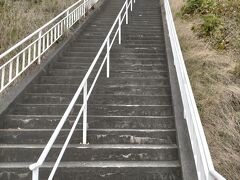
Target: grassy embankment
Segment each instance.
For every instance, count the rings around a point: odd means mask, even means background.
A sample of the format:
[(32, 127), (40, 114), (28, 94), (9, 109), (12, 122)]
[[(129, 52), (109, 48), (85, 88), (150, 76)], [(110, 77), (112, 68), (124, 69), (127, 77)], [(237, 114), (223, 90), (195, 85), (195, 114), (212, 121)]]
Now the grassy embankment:
[(25, 37), (29, 34), (33, 32), (66, 8), (77, 1), (75, 0), (0, 0), (0, 53), (6, 50), (17, 42)]
[(229, 180), (235, 180), (240, 179), (240, 101), (240, 1), (235, 0), (172, 0), (171, 4), (175, 17), (175, 22), (189, 75), (204, 129), (207, 139), (214, 164), (217, 170)]

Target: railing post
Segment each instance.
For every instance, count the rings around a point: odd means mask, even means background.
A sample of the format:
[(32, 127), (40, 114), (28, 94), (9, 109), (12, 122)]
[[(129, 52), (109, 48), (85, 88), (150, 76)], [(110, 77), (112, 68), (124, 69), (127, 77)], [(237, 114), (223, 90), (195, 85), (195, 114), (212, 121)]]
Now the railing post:
[(69, 10), (67, 11), (66, 20), (66, 29), (70, 28), (69, 27)]
[(126, 0), (127, 4), (126, 2), (126, 24), (128, 24), (128, 0)]
[(131, 0), (131, 2), (130, 1), (131, 7), (130, 5), (131, 8), (131, 12), (133, 9), (133, 2), (132, 2), (134, 0)]
[(38, 57), (39, 55), (38, 60), (38, 64), (42, 63), (41, 62), (41, 52), (42, 40), (41, 42), (42, 34), (42, 29), (39, 33), (38, 38), (39, 39), (38, 42)]
[(35, 168), (37, 169), (33, 169), (32, 172), (32, 180), (39, 180), (39, 168)]
[(83, 112), (83, 144), (87, 144), (87, 80), (84, 86), (83, 93), (83, 105), (85, 106)]
[(110, 37), (108, 37), (107, 44), (107, 78), (109, 78), (110, 74)]
[(121, 44), (121, 16), (119, 16), (119, 44)]
[(86, 10), (86, 0), (84, 0), (83, 9), (83, 13), (85, 18)]

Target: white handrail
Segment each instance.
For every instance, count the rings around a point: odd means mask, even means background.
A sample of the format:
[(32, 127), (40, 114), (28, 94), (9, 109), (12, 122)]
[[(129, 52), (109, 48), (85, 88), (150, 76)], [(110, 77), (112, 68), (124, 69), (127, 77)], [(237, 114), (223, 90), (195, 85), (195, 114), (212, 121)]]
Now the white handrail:
[[(128, 14), (129, 6), (132, 12), (132, 6), (133, 0), (126, 0), (122, 7), (109, 32), (99, 50), (91, 65), (83, 79), (71, 101), (66, 110), (60, 121), (40, 156), (37, 162), (29, 166), (29, 169), (32, 170), (32, 180), (39, 180), (39, 169), (43, 164), (56, 139), (58, 136), (63, 126), (71, 112), (80, 94), (83, 89), (83, 103), (81, 108), (68, 135), (59, 154), (48, 179), (48, 180), (52, 180), (55, 173), (65, 151), (73, 134), (75, 129), (83, 112), (83, 144), (87, 144), (87, 102), (90, 96), (94, 86), (98, 78), (105, 63), (107, 64), (107, 78), (110, 74), (110, 51), (114, 41), (118, 33), (119, 39), (119, 44), (121, 44), (121, 26), (125, 17), (126, 21), (126, 24), (128, 24)], [(89, 90), (87, 90), (87, 81), (95, 66), (99, 58), (105, 47), (107, 47), (106, 55), (105, 55), (100, 67), (99, 68), (94, 80)], [(116, 26), (118, 27), (112, 39), (109, 37), (112, 35), (113, 31)], [(125, 13), (122, 15), (123, 11)]]
[(72, 26), (83, 17), (84, 17), (86, 12), (92, 5), (99, 0), (78, 0), (78, 1), (44, 25), (28, 36), (22, 40), (0, 55), (0, 60), (7, 58), (11, 58), (0, 66), (0, 93), (12, 83), (16, 79), (29, 67), (37, 60), (40, 65), (42, 55)]
[(168, 0), (164, 0), (164, 4), (169, 35), (174, 59), (174, 63), (176, 68), (179, 85), (184, 109), (184, 116), (187, 122), (188, 129), (194, 157), (198, 178), (200, 180), (215, 180), (213, 179), (221, 180), (225, 180), (225, 178), (217, 172), (214, 168), (213, 164), (206, 139), (199, 115), (194, 97), (188, 76), (183, 57), (179, 42), (174, 23), (170, 6)]

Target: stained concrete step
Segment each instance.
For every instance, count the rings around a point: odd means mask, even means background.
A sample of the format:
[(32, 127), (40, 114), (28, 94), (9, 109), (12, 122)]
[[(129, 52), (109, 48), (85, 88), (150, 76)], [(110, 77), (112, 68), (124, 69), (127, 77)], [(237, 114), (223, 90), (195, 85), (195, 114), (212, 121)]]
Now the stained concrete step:
[[(153, 64), (155, 65), (148, 64), (142, 65), (144, 64), (138, 64), (126, 65), (122, 64), (118, 65), (111, 64), (110, 66), (110, 70), (115, 71), (113, 70), (122, 71), (134, 70), (137, 71), (159, 71), (157, 70), (162, 71), (167, 70), (167, 65), (159, 64)], [(90, 64), (86, 64), (70, 63), (61, 63), (59, 62), (52, 65), (52, 68), (61, 69), (75, 69), (84, 70), (88, 70), (90, 66)], [(98, 70), (98, 68), (95, 69)]]
[[(168, 79), (158, 79), (138, 78), (99, 78), (97, 83), (99, 84), (103, 84), (103, 86), (112, 86), (117, 85), (119, 86), (124, 85), (141, 86), (156, 85), (169, 86), (170, 84)], [(80, 84), (83, 78), (84, 77), (68, 76), (42, 76), (35, 82), (38, 84)], [(88, 83), (92, 84), (93, 80), (92, 78), (88, 80)]]
[[(93, 162), (64, 162), (60, 164), (55, 176), (59, 180), (64, 180), (68, 179), (75, 180), (101, 180), (111, 180), (109, 179), (120, 180), (126, 179), (137, 180), (182, 180), (181, 167), (179, 161), (137, 161), (133, 162), (105, 161), (95, 161)], [(9, 180), (14, 180), (18, 179), (25, 180), (29, 180), (31, 177), (31, 173), (27, 167), (32, 163), (0, 163), (0, 179)], [(41, 169), (40, 167), (40, 179), (47, 179), (54, 163), (45, 163)]]
[[(170, 95), (171, 91), (169, 86), (160, 86), (154, 85), (156, 86), (110, 86), (106, 87), (101, 86), (101, 87), (96, 86), (93, 91), (93, 94), (103, 94), (122, 95), (126, 94), (131, 95)], [(34, 84), (25, 92), (34, 93), (75, 93), (79, 85), (74, 85), (56, 84)]]
[[(88, 102), (90, 104), (109, 104), (128, 105), (171, 105), (171, 96), (146, 96), (126, 95), (110, 95), (102, 94), (96, 95), (97, 94), (90, 96), (90, 98)], [(20, 103), (21, 102), (25, 104), (36, 104), (37, 101), (40, 104), (66, 104), (70, 103), (71, 99), (73, 98), (73, 94), (44, 94), (26, 93), (23, 97), (19, 102)], [(77, 103), (82, 103), (83, 100), (82, 95), (77, 101)]]
[[(176, 129), (88, 129), (87, 140), (90, 144), (176, 144)], [(0, 144), (46, 144), (51, 136), (54, 130), (52, 129), (0, 129)], [(70, 141), (71, 144), (78, 144), (82, 142), (82, 130), (76, 129), (74, 132), (72, 137)], [(55, 143), (61, 144), (64, 143), (69, 132), (69, 129), (63, 129), (60, 133)]]
[[(123, 54), (115, 53), (111, 53), (110, 57), (116, 58), (119, 57), (123, 58), (126, 57), (132, 57), (139, 58), (137, 57), (148, 58), (154, 58), (165, 57), (165, 54), (163, 53), (121, 53)], [(63, 56), (81, 57), (89, 57), (90, 59), (95, 58), (96, 54), (95, 54), (91, 52), (72, 52), (68, 51), (64, 53)], [(105, 56), (105, 52), (104, 54), (103, 52), (102, 57)], [(141, 44), (145, 42), (140, 41)]]
[[(123, 78), (127, 77), (132, 78), (168, 78), (168, 72), (164, 72), (144, 71), (131, 71), (115, 72), (111, 71), (110, 74), (110, 78), (116, 78), (120, 77)], [(65, 76), (79, 76), (83, 77), (86, 73), (83, 71), (76, 69), (69, 69), (65, 70), (59, 69), (50, 69), (47, 73), (48, 75)], [(97, 74), (93, 72), (92, 75), (93, 75)], [(104, 73), (103, 71), (102, 73)]]
[[(94, 116), (88, 115), (88, 128), (96, 128), (123, 129), (174, 129), (175, 127), (174, 116)], [(4, 128), (8, 128), (17, 129), (17, 128), (24, 129), (34, 129), (36, 126), (40, 129), (54, 129), (59, 122), (62, 116), (58, 115), (20, 115), (7, 115), (3, 117), (0, 117), (4, 124)], [(70, 116), (63, 127), (68, 128), (72, 127), (73, 123), (77, 116)], [(78, 122), (78, 127), (82, 127), (82, 118)]]
[[(151, 65), (153, 66), (154, 64), (161, 65), (165, 65), (168, 63), (165, 60), (161, 59), (153, 59), (149, 58), (143, 59), (129, 59), (131, 58), (125, 59), (111, 58), (110, 60), (111, 66), (128, 65)], [(61, 63), (72, 64), (78, 63), (79, 64), (85, 65), (89, 65), (93, 62), (88, 59), (86, 59), (79, 57), (81, 58), (65, 58), (61, 57), (63, 58), (59, 58), (56, 63), (61, 62)]]
[[(164, 48), (163, 46), (159, 45), (159, 48), (153, 47), (149, 47), (139, 48), (132, 46), (134, 47), (129, 48), (125, 47), (126, 48), (117, 48), (111, 49), (110, 53), (120, 52), (124, 52), (139, 53), (159, 53), (163, 52)], [(82, 42), (78, 43), (76, 42), (75, 44), (68, 48), (68, 51), (73, 52), (87, 52), (85, 51), (97, 53), (100, 48), (98, 46), (94, 47), (83, 47), (81, 43)]]
[[(130, 144), (126, 144), (108, 145), (110, 144), (95, 145), (93, 144), (89, 145), (69, 144), (63, 156), (62, 161), (116, 161), (169, 161), (178, 160), (178, 151), (177, 146), (173, 144), (165, 145), (146, 145)], [(26, 162), (37, 161), (45, 146), (46, 145), (26, 144), (0, 144), (0, 155), (1, 163), (6, 162)], [(63, 145), (59, 144), (55, 144), (52, 149), (48, 155), (45, 162), (54, 162), (57, 158), (61, 150)]]
[[(172, 116), (173, 114), (173, 109), (171, 105), (109, 105), (94, 104), (94, 105), (90, 104), (89, 106), (88, 104), (88, 114), (93, 115), (122, 116), (148, 116), (146, 115), (153, 116)], [(9, 112), (10, 114), (21, 115), (56, 115), (64, 113), (68, 106), (68, 104), (16, 104), (13, 109), (10, 109)], [(72, 114), (77, 114), (81, 108), (81, 105), (77, 104), (78, 105), (75, 105), (71, 113)]]

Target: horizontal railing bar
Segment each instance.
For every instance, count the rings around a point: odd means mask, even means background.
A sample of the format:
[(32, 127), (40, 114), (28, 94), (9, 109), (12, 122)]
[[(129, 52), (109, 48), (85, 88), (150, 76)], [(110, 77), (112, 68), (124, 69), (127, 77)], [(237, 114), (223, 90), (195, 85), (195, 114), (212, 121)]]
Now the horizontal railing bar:
[(168, 0), (164, 0), (164, 5), (166, 13), (167, 24), (174, 58), (174, 63), (176, 68), (179, 85), (185, 113), (187, 122), (190, 139), (194, 155), (194, 157), (196, 156), (195, 162), (198, 173), (201, 179), (207, 179), (211, 178), (221, 180), (225, 180), (225, 178), (218, 173), (214, 168), (206, 139), (203, 129), (198, 111), (192, 90), (189, 78), (187, 72), (179, 42), (176, 31), (169, 2)]
[[(79, 0), (79, 1), (75, 3), (59, 14), (54, 18), (41, 27), (31, 34), (27, 36), (27, 37), (22, 40), (6, 51), (0, 55), (0, 59), (1, 59), (5, 56), (7, 55), (15, 49), (30, 39), (48, 26), (59, 18), (63, 15), (68, 11), (78, 4), (84, 0)], [(82, 2), (85, 3), (87, 2)]]

